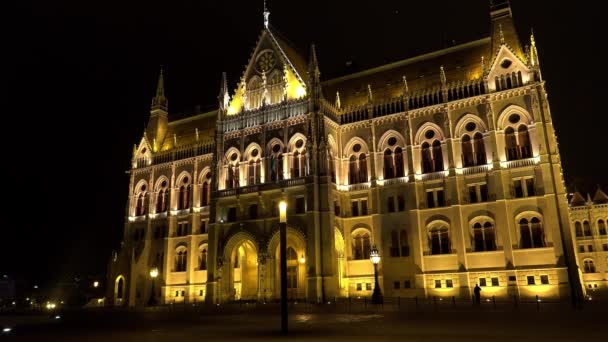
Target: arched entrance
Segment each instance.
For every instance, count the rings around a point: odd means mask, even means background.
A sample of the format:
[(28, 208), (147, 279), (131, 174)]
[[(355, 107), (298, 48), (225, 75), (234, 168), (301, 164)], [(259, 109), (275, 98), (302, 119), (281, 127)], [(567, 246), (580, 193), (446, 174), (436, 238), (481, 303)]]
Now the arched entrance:
[(242, 232), (233, 236), (226, 245), (224, 252), (224, 259), (225, 261), (223, 266), (224, 284), (223, 288), (225, 292), (219, 295), (227, 300), (257, 300), (258, 294), (258, 250), (253, 238), (250, 234)]
[[(287, 277), (288, 299), (293, 300), (306, 297), (306, 265), (307, 261), (306, 252), (306, 244), (304, 235), (298, 230), (288, 227), (287, 232)], [(272, 291), (274, 298), (280, 298), (280, 254), (279, 245), (280, 235), (278, 229), (271, 239), (268, 246), (268, 255), (272, 257), (271, 270), (269, 270), (272, 278), (273, 290)]]
[(114, 295), (114, 305), (115, 305), (119, 306), (124, 304), (125, 283), (124, 276), (120, 275), (116, 278), (115, 282)]

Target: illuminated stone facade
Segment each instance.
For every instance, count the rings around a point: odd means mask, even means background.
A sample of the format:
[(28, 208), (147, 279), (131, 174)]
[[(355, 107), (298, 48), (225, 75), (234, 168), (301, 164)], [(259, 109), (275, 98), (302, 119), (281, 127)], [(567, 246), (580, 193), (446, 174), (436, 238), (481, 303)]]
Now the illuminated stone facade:
[(559, 153), (533, 35), (525, 49), (516, 34), (508, 2), (496, 1), (491, 8), (491, 36), (486, 38), (331, 80), (322, 81), (314, 45), (305, 59), (266, 25), (235, 91), (228, 90), (226, 77), (222, 78), (217, 111), (170, 119), (162, 74), (144, 138), (134, 148), (123, 246), (110, 263), (111, 303), (141, 305), (149, 301), (152, 285), (148, 270), (156, 265), (161, 273), (155, 281), (156, 297), (161, 303), (200, 302), (214, 303), (239, 299), (270, 300), (278, 298), (278, 201), (288, 201), (288, 290), (290, 297), (319, 301), (348, 296), (371, 296), (373, 284), (373, 266), (368, 257), (373, 244), (380, 250), (379, 279), (385, 297), (443, 296), (469, 298), (476, 283), (482, 285), (484, 296), (562, 298), (581, 292)]
[(583, 286), (588, 297), (593, 298), (608, 298), (608, 196), (602, 191), (598, 189), (593, 197), (588, 195), (586, 200), (579, 192), (574, 193), (570, 201), (570, 208), (572, 224), (572, 233), (575, 238), (575, 246), (578, 263), (582, 274)]

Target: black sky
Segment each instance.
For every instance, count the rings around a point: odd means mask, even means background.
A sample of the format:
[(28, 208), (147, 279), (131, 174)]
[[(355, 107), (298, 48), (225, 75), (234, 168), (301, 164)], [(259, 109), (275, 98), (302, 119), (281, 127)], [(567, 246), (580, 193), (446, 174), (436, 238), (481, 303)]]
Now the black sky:
[[(133, 144), (141, 138), (160, 65), (165, 65), (170, 112), (174, 114), (188, 110), (196, 105), (212, 108), (216, 102), (221, 71), (228, 72), (230, 88), (234, 88), (250, 55), (262, 27), (262, 1), (105, 1), (19, 1), (15, 8), (5, 9), (6, 25), (2, 50), (9, 60), (0, 76), (6, 97), (2, 112), (5, 134), (3, 148), (10, 153), (3, 163), (10, 196), (6, 196), (0, 251), (0, 271), (20, 275), (32, 280), (45, 282), (75, 274), (103, 274), (111, 250), (117, 247), (122, 234), (128, 183), (127, 171)], [(316, 44), (323, 79), (346, 72), (345, 62), (351, 59), (358, 70), (445, 47), (448, 41), (465, 42), (489, 35), (489, 0), (451, 1), (284, 1), (270, 0), (271, 24), (305, 53), (312, 42)], [(568, 185), (577, 184), (579, 189), (593, 191), (596, 183), (608, 184), (606, 141), (606, 69), (602, 51), (607, 32), (600, 1), (565, 2), (512, 0), (512, 6), (520, 37), (526, 40), (532, 26), (535, 31)]]

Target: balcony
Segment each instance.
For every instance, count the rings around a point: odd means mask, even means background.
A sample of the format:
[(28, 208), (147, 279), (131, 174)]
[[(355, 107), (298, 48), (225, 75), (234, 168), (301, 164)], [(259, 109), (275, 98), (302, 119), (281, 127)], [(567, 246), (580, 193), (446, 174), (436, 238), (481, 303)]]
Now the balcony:
[(422, 181), (425, 182), (436, 180), (441, 180), (445, 178), (448, 174), (448, 171), (438, 171), (440, 172), (435, 172), (419, 174), (416, 175), (416, 180)]
[(343, 192), (352, 191), (368, 190), (372, 185), (368, 182), (364, 183), (362, 183), (347, 185), (339, 185), (338, 188), (339, 191), (345, 191)]
[(510, 169), (517, 168), (533, 166), (539, 163), (541, 158), (537, 157), (533, 157), (533, 158), (522, 159), (518, 160), (507, 161), (501, 162), (501, 167), (506, 169)]
[(406, 184), (407, 182), (407, 177), (402, 177), (398, 178), (394, 178), (390, 179), (380, 180), (377, 181), (378, 185), (383, 186), (389, 186), (402, 184)]
[(229, 189), (221, 190), (217, 191), (217, 197), (227, 197), (234, 196), (238, 194), (246, 194), (255, 193), (268, 190), (285, 188), (304, 185), (312, 181), (312, 177), (301, 177), (299, 178), (287, 179), (281, 180), (277, 182), (258, 184), (242, 187), (234, 189)]
[(457, 169), (459, 174), (467, 175), (471, 175), (489, 172), (493, 169), (492, 164), (488, 164), (484, 165), (480, 165), (478, 166), (466, 167), (461, 169)]

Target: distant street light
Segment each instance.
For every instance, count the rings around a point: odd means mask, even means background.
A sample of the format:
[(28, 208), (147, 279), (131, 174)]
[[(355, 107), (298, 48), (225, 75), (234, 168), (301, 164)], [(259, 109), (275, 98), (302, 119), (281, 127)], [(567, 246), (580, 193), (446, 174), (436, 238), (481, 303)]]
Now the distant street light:
[(287, 294), (287, 271), (286, 248), (287, 209), (287, 202), (282, 200), (279, 204), (280, 218), (279, 222), (280, 234), (280, 276), (281, 298), (281, 333), (286, 335), (288, 330)]
[(306, 260), (305, 256), (304, 255), (303, 253), (302, 255), (299, 261), (300, 261), (301, 264), (305, 264)]
[(94, 281), (93, 283), (93, 287), (96, 288), (99, 286), (99, 282), (98, 281)]
[(149, 273), (151, 278), (152, 278), (152, 286), (150, 298), (148, 302), (148, 305), (152, 306), (156, 305), (155, 286), (155, 280), (159, 273), (158, 268), (156, 267), (152, 267), (154, 268), (151, 268)]
[(379, 284), (378, 277), (378, 265), (381, 259), (378, 250), (375, 245), (372, 248), (370, 255), (370, 259), (374, 266), (375, 283), (372, 296), (372, 304), (383, 304), (383, 299)]

